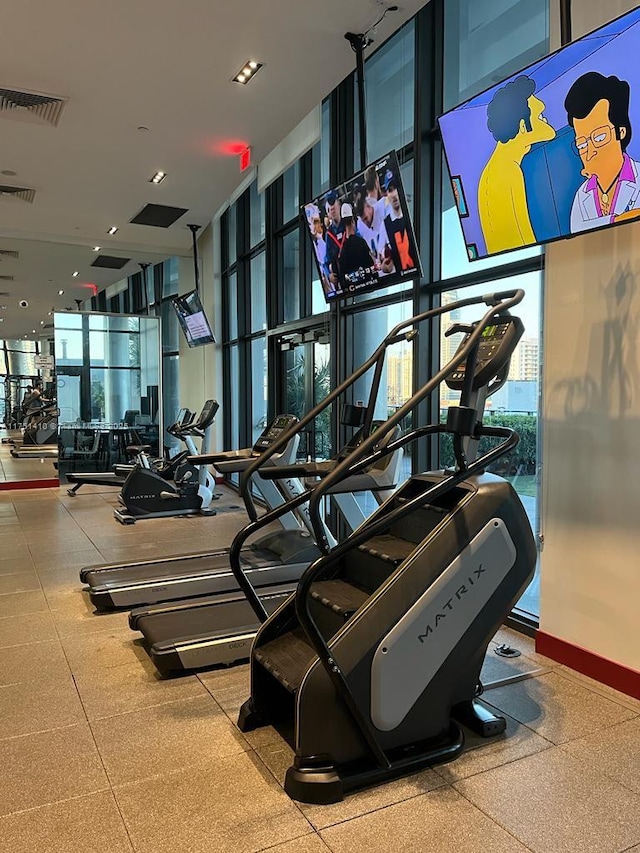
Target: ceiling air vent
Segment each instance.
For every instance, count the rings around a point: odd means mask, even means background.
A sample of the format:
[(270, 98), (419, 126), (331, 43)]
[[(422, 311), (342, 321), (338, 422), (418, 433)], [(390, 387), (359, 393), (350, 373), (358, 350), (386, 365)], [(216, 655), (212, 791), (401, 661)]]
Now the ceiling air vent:
[(109, 269), (122, 269), (131, 260), (128, 258), (122, 258), (114, 256), (102, 255), (98, 255), (90, 266)]
[(0, 249), (0, 259), (4, 258), (19, 259), (19, 252), (12, 250)]
[(189, 210), (187, 209), (155, 204), (146, 204), (130, 221), (130, 223), (156, 227), (168, 228)]
[(57, 127), (68, 99), (45, 94), (0, 88), (0, 118), (31, 122)]
[[(14, 276), (10, 275), (0, 275), (0, 281), (14, 281)], [(0, 296), (5, 296), (11, 294), (5, 293), (0, 293)]]
[(0, 197), (4, 199), (10, 199), (19, 200), (30, 203), (34, 201), (36, 192), (34, 189), (4, 185), (0, 185)]

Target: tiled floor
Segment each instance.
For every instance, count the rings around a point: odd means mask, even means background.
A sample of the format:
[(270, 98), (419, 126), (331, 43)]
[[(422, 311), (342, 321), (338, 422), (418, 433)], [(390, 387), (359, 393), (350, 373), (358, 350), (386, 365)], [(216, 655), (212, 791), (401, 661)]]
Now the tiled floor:
[[(28, 480), (55, 479), (58, 475), (51, 458), (21, 458), (12, 457), (11, 452), (12, 444), (2, 443), (0, 447), (0, 482)], [(18, 431), (8, 431), (0, 428), (0, 438), (11, 438), (22, 441), (22, 433)]]
[[(242, 853), (269, 849), (277, 853), (352, 853), (413, 853), (640, 853), (640, 704), (535, 654), (531, 640), (503, 629), (496, 637), (485, 667), (485, 680), (497, 680), (517, 671), (541, 670), (535, 678), (487, 691), (484, 698), (508, 715), (507, 736), (486, 744), (469, 736), (467, 752), (457, 761), (351, 796), (331, 807), (292, 803), (280, 787), (292, 752), (271, 728), (243, 735), (235, 727), (237, 709), (248, 693), (247, 666), (161, 681), (128, 627), (126, 614), (95, 616), (77, 581), (79, 568), (93, 562), (205, 549), (226, 544), (244, 520), (242, 511), (226, 511), (213, 518), (157, 520), (121, 528), (110, 516), (115, 493), (88, 492), (71, 500), (63, 489), (0, 493), (0, 851), (10, 853)], [(506, 640), (524, 653), (512, 662), (494, 656), (493, 647)], [(238, 499), (227, 495), (226, 506)]]

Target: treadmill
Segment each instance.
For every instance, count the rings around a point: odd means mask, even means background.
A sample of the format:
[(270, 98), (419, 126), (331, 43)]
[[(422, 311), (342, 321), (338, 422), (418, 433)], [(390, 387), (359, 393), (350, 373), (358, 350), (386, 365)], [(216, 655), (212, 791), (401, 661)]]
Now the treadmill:
[[(237, 589), (237, 585), (228, 569), (228, 549), (217, 550), (127, 563), (111, 563), (88, 566), (80, 571), (80, 580), (87, 585), (91, 602), (99, 612), (216, 592), (224, 592)], [(219, 471), (228, 462), (231, 470), (242, 471), (269, 449), (277, 439), (298, 422), (296, 416), (286, 414), (278, 416), (267, 426), (251, 448), (189, 457), (196, 464), (214, 464)], [(286, 484), (289, 492), (285, 494), (275, 483), (256, 474), (252, 481), (270, 509), (282, 506), (293, 494), (294, 489), (301, 491), (301, 487), (293, 482)], [(271, 457), (269, 465), (288, 465), (295, 460), (300, 438), (297, 432), (289, 436), (281, 453)], [(292, 511), (288, 511), (279, 519), (285, 531), (301, 531), (301, 522)]]
[[(300, 421), (295, 429), (299, 433), (363, 376), (375, 367), (367, 407), (346, 406), (362, 423), (361, 428), (335, 459), (326, 462), (266, 467), (269, 460), (284, 444), (287, 436), (282, 436), (257, 460), (246, 469), (241, 479), (241, 492), (251, 522), (236, 535), (228, 555), (229, 563), (228, 574), (234, 577), (241, 590), (133, 610), (129, 617), (130, 628), (142, 632), (149, 655), (160, 673), (167, 676), (221, 664), (230, 664), (247, 658), (254, 638), (261, 624), (255, 614), (261, 611), (263, 621), (286, 602), (303, 573), (321, 554), (310, 534), (304, 553), (301, 540), (296, 568), (297, 576), (275, 582), (276, 577), (289, 567), (285, 540), (278, 541), (278, 535), (264, 536), (249, 548), (243, 548), (245, 541), (285, 512), (307, 503), (319, 479), (325, 477), (347, 460), (363, 441), (369, 441), (383, 421), (374, 421), (373, 415), (383, 372), (387, 348), (395, 343), (412, 340), (415, 332), (410, 331), (400, 334), (389, 334), (370, 358)], [(393, 430), (385, 430), (376, 451), (362, 460), (328, 492), (335, 499), (361, 491), (395, 490), (400, 474), (404, 440), (398, 426)], [(258, 518), (249, 485), (251, 478), (261, 468), (263, 477), (273, 477), (281, 482), (288, 477), (304, 477), (307, 489), (284, 504)], [(336, 543), (320, 518), (324, 541), (331, 545)], [(245, 596), (251, 596), (257, 603), (250, 603)]]

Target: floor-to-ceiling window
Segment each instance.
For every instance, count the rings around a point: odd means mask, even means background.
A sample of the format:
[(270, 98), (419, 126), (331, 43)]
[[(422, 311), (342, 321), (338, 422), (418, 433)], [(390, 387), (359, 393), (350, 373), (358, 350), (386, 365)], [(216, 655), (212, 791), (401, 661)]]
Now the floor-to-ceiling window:
[[(509, 382), (488, 406), (489, 419), (516, 424), (522, 436), (518, 458), (511, 459), (508, 473), (537, 530), (537, 493), (540, 477), (538, 412), (543, 256), (538, 247), (470, 263), (463, 239), (437, 128), (437, 116), (547, 53), (549, 35), (549, 0), (433, 0), (384, 44), (368, 49), (365, 66), (367, 161), (397, 149), (405, 192), (420, 248), (423, 278), (348, 299), (339, 305), (326, 306), (300, 215), (300, 205), (350, 177), (360, 166), (358, 86), (353, 73), (321, 104), (321, 140), (259, 195), (255, 182), (229, 209), (222, 220), (225, 373), (226, 393), (232, 409), (227, 414), (225, 441), (253, 436), (259, 407), (270, 416), (288, 407), (300, 414), (313, 402), (315, 385), (340, 381), (369, 356), (392, 326), (411, 315), (470, 294), (523, 285), (528, 293), (521, 310), (526, 329), (512, 363)], [(396, 344), (389, 353), (375, 413), (382, 418), (402, 405), (440, 366), (446, 355), (437, 338), (448, 322), (446, 315), (433, 335), (423, 332), (410, 344)], [(347, 434), (334, 420), (306, 436), (305, 454), (325, 457)], [(413, 447), (405, 460), (405, 472), (439, 466), (441, 453), (436, 441)], [(452, 399), (446, 390), (434, 394), (412, 414), (411, 421), (435, 422)], [(352, 392), (354, 404), (367, 397), (369, 379), (364, 378)], [(535, 615), (537, 603), (535, 583), (521, 604)], [(259, 339), (266, 333), (266, 347)]]

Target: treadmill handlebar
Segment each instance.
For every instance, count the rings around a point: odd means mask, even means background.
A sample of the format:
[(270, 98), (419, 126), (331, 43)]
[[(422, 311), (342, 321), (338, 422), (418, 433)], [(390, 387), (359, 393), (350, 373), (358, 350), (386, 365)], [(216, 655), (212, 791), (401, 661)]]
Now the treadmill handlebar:
[(336, 460), (330, 460), (321, 462), (302, 462), (298, 464), (285, 466), (272, 466), (260, 471), (260, 476), (266, 480), (278, 480), (293, 477), (323, 477), (328, 475), (338, 464)]
[(251, 458), (254, 454), (253, 448), (245, 448), (240, 450), (202, 454), (196, 454), (187, 456), (187, 461), (193, 465), (210, 464), (214, 465), (218, 462), (223, 462)]

